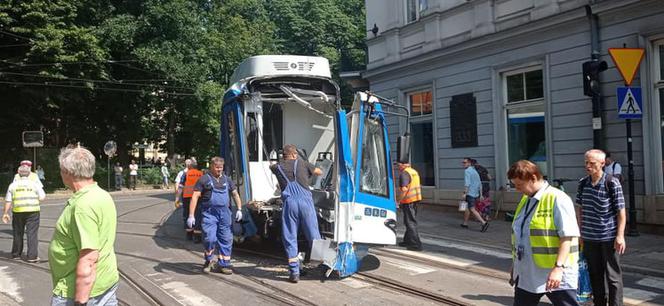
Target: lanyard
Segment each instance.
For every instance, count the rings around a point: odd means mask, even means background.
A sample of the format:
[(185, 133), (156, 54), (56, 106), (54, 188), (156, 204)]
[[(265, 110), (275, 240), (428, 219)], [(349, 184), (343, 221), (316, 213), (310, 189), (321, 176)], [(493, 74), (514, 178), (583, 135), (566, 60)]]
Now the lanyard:
[[(535, 199), (535, 201), (532, 206), (531, 208), (530, 206), (530, 198), (527, 203), (526, 206), (526, 213), (522, 221), (520, 226), (521, 230), (520, 237), (522, 239), (524, 234), (523, 230), (526, 222), (531, 213), (534, 211), (538, 204), (539, 200)], [(551, 185), (547, 185), (544, 191), (546, 191), (546, 189)]]

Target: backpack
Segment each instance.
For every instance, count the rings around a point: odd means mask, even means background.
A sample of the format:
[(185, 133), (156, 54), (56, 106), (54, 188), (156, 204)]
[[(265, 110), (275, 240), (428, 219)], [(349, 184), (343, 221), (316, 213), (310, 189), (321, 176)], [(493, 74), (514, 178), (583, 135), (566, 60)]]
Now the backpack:
[(483, 195), (489, 192), (490, 190), (490, 176), (488, 170), (484, 167), (478, 164), (474, 166), (475, 169), (479, 175), (482, 185), (482, 193)]

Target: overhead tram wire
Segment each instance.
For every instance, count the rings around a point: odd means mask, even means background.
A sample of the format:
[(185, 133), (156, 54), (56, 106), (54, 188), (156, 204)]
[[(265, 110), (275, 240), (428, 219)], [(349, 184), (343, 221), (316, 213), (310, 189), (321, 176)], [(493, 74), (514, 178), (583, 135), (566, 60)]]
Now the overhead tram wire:
[(178, 89), (193, 90), (192, 88), (160, 84), (131, 83), (121, 82), (122, 81), (103, 80), (99, 80), (78, 78), (64, 77), (44, 75), (13, 72), (0, 71), (0, 76), (5, 75), (10, 75), (25, 76), (43, 78), (50, 78), (57, 79), (57, 81), (68, 81), (85, 82), (102, 83), (119, 85), (138, 86), (150, 87), (159, 88), (169, 88)]
[(23, 39), (31, 42), (34, 41), (30, 38), (17, 34), (6, 31), (0, 29), (0, 34), (3, 34), (12, 37), (16, 39)]
[[(143, 93), (150, 94), (150, 90), (125, 89), (119, 88), (97, 87), (92, 87), (92, 88), (84, 86), (67, 85), (55, 84), (43, 83), (21, 82), (0, 81), (0, 84), (18, 85), (27, 86), (37, 86), (52, 87), (73, 88), (77, 88), (91, 90), (102, 90), (124, 92), (128, 92)], [(195, 94), (189, 93), (166, 92), (167, 95), (174, 96), (195, 96)]]

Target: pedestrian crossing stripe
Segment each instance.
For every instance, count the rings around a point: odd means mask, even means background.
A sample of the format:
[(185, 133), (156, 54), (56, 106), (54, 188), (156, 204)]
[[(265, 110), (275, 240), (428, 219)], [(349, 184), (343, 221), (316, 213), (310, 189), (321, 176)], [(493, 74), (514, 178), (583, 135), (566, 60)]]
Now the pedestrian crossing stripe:
[(618, 113), (618, 117), (622, 119), (637, 119), (642, 118), (643, 112), (641, 94), (641, 88), (637, 87), (617, 87)]

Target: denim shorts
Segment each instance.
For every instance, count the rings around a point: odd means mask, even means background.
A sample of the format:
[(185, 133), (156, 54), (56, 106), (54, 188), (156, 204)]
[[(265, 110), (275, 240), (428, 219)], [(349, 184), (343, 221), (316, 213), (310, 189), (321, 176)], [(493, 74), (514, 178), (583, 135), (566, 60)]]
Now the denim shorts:
[(467, 209), (470, 209), (474, 207), (478, 199), (478, 197), (474, 197), (467, 195), (466, 195), (465, 199), (468, 204), (467, 205)]
[[(94, 306), (118, 306), (117, 293), (118, 284), (117, 283), (101, 294), (97, 296), (89, 298), (87, 305)], [(74, 306), (74, 299), (66, 298), (55, 295), (52, 295), (51, 306)]]

